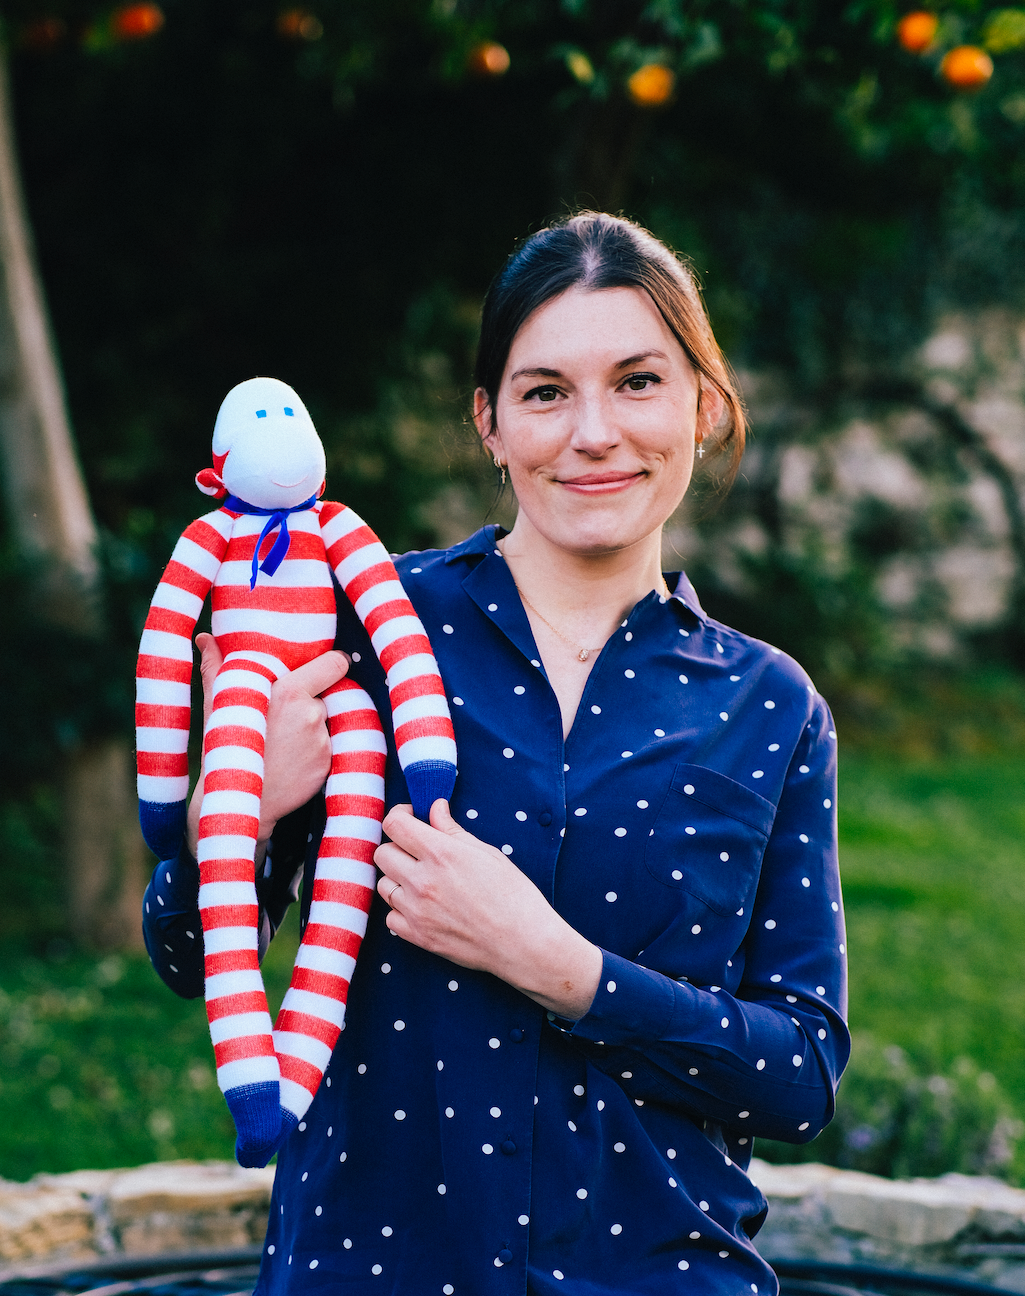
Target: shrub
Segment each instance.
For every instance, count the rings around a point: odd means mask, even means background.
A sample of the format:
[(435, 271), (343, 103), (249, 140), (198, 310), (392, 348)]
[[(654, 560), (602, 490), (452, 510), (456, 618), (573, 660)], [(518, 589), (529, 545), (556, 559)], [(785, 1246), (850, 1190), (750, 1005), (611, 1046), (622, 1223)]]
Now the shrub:
[(800, 1147), (768, 1141), (759, 1141), (758, 1154), (777, 1163), (816, 1161), (893, 1178), (934, 1177), (950, 1172), (995, 1175), (1018, 1181), (1025, 1166), (1024, 1126), (995, 1077), (968, 1058), (958, 1058), (945, 1073), (918, 1067), (905, 1051), (896, 1045), (882, 1045), (869, 1036), (856, 1038), (851, 1062), (840, 1086), (835, 1119), (813, 1143)]

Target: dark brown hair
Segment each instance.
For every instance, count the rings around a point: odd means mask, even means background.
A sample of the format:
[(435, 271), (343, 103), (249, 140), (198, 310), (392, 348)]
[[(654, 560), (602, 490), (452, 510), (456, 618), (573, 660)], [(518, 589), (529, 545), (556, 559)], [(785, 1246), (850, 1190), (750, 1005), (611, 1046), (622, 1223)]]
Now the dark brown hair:
[(476, 386), (484, 391), (492, 411), (515, 335), (534, 311), (572, 287), (594, 290), (618, 287), (640, 288), (649, 295), (698, 374), (720, 391), (726, 406), (714, 443), (716, 449), (731, 452), (723, 485), (728, 486), (735, 476), (744, 450), (746, 419), (735, 378), (714, 337), (695, 279), (689, 267), (649, 232), (633, 222), (606, 214), (585, 211), (535, 233), (516, 249), (491, 284), (485, 299), (475, 371)]

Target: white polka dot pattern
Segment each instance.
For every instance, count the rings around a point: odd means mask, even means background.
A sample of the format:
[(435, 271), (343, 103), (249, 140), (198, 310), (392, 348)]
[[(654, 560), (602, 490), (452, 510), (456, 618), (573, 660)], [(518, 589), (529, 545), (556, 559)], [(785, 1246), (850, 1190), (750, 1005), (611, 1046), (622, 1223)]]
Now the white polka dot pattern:
[[(473, 541), (446, 554), (418, 554), (409, 583), (439, 654), (465, 761), (451, 806), (456, 821), (492, 848), (495, 869), (521, 868), (573, 927), (607, 952), (593, 1009), (574, 1024), (497, 985), (489, 975), (424, 955), (383, 928), (383, 902), (371, 913), (371, 959), (354, 980), (352, 1014), (305, 1132), (293, 1139), (281, 1170), (264, 1263), (284, 1274), (291, 1249), (300, 1270), (353, 1283), (395, 1284), (401, 1262), (412, 1290), (469, 1293), (520, 1274), (527, 1259), (554, 1288), (601, 1286), (612, 1246), (623, 1272), (654, 1255), (665, 1290), (772, 1290), (768, 1270), (721, 1229), (745, 1191), (742, 1167), (754, 1137), (810, 1138), (842, 1037), (836, 1015), (842, 984), (844, 939), (834, 863), (834, 745), (822, 701), (788, 659), (705, 620), (680, 598), (639, 604), (604, 649), (565, 744), (557, 705), (515, 601), (505, 562)], [(153, 881), (150, 911), (179, 910), (177, 865), (171, 860)], [(706, 1136), (676, 1113), (682, 1106), (722, 1122), (727, 1149), (708, 1159)], [(423, 1231), (427, 1219), (467, 1222), (466, 1277), (452, 1267), (450, 1223)], [(154, 942), (188, 975), (183, 919)], [(524, 1184), (534, 1180), (546, 1219), (536, 1229)], [(391, 1164), (407, 1175), (400, 1193), (377, 1187)], [(572, 1247), (545, 1248), (553, 1228), (580, 1238)], [(697, 1156), (704, 1166), (699, 1203), (688, 1171)], [(377, 665), (365, 647), (363, 684)]]

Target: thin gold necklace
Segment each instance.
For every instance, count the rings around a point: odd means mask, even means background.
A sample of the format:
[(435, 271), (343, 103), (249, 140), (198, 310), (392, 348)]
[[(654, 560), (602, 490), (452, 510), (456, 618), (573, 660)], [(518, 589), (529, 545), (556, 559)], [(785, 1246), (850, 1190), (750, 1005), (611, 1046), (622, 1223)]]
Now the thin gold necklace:
[(599, 652), (600, 648), (579, 646), (560, 631), (550, 622), (543, 615), (526, 597), (517, 585), (517, 591), (521, 599), (542, 621), (555, 634), (575, 650), (577, 659), (581, 662), (586, 662), (592, 652)]
[[(558, 637), (574, 649), (577, 659), (582, 663), (587, 661), (592, 653), (600, 651), (599, 647), (585, 647), (579, 645), (565, 635), (556, 627), (529, 601), (513, 578), (514, 585), (523, 603)], [(670, 591), (663, 577), (662, 583), (664, 592), (666, 598), (670, 597)]]

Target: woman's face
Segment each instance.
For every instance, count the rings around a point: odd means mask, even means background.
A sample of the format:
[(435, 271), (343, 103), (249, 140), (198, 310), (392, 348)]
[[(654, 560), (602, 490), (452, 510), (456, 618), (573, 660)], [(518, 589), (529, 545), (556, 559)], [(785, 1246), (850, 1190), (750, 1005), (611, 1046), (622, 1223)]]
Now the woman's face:
[(523, 324), (512, 344), (491, 421), (483, 391), (477, 391), (475, 409), (478, 429), (498, 461), (506, 463), (521, 511), (530, 525), (556, 546), (581, 556), (624, 550), (658, 530), (682, 500), (692, 473), (696, 432), (707, 433), (721, 414), (722, 397), (707, 384), (698, 415), (698, 377), (649, 295), (637, 288), (617, 288), (589, 291), (573, 288), (542, 306)]

